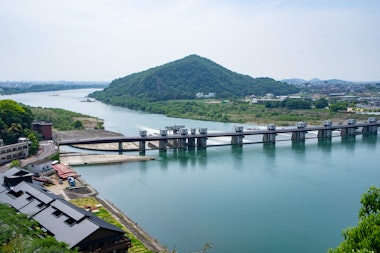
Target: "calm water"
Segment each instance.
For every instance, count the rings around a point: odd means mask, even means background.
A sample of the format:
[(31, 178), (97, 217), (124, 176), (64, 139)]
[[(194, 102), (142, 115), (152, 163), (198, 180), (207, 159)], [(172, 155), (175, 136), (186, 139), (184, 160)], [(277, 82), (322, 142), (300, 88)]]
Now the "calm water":
[[(115, 204), (154, 237), (170, 248), (176, 247), (179, 252), (191, 252), (200, 249), (206, 241), (212, 242), (215, 246), (208, 252), (255, 252), (262, 253), (295, 252), (326, 252), (329, 247), (335, 247), (342, 240), (341, 233), (342, 229), (357, 224), (357, 214), (360, 207), (360, 196), (372, 185), (379, 186), (380, 173), (379, 162), (380, 149), (378, 136), (358, 136), (349, 139), (333, 138), (331, 142), (319, 142), (314, 139), (306, 140), (305, 144), (294, 144), (287, 141), (279, 142), (274, 146), (258, 144), (245, 145), (241, 148), (229, 146), (213, 147), (206, 150), (157, 152), (149, 150), (146, 154), (158, 158), (154, 161), (98, 166), (81, 166), (76, 168), (84, 178), (100, 192), (100, 196), (109, 200)], [(18, 101), (32, 106), (58, 107), (96, 116), (105, 120), (105, 129), (120, 132), (126, 135), (137, 135), (139, 128), (154, 129), (163, 128), (168, 125), (181, 124), (191, 127), (207, 127), (211, 130), (231, 130), (235, 124), (229, 124), (168, 118), (160, 115), (145, 114), (103, 104), (98, 102), (92, 103), (80, 102), (89, 90), (80, 90), (16, 95), (0, 97)]]

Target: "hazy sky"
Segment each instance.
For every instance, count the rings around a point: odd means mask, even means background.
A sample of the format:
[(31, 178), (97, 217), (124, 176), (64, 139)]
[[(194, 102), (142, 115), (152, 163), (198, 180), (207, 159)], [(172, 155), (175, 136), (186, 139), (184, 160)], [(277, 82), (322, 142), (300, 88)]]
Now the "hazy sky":
[(271, 77), (277, 80), (296, 77), (307, 79), (317, 77), (323, 79), (335, 78), (356, 81), (380, 80), (380, 0), (198, 0), (4, 0), (0, 0), (0, 80), (89, 80), (108, 81), (179, 59), (191, 54), (198, 54), (236, 72), (256, 77)]

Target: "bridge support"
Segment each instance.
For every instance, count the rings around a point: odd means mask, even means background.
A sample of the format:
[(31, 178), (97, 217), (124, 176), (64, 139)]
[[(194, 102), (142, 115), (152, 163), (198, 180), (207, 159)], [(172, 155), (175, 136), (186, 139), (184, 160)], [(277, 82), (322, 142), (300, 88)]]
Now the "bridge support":
[[(267, 133), (263, 135), (263, 142), (266, 143), (275, 143), (276, 139), (276, 133)], [(276, 129), (276, 125), (274, 124), (269, 124), (267, 127), (268, 131), (275, 131)]]
[[(291, 140), (294, 141), (305, 141), (305, 139), (306, 131), (299, 131), (295, 132), (292, 132), (292, 135)], [(298, 122), (296, 125), (298, 129), (302, 129), (306, 128), (306, 123), (304, 122)]]
[(118, 149), (120, 156), (123, 152), (123, 142), (119, 141), (118, 144)]
[[(163, 140), (159, 140), (159, 150), (162, 151), (166, 151), (167, 149), (167, 141), (168, 143), (167, 139), (161, 139)], [(160, 130), (160, 136), (162, 137), (166, 137), (167, 135), (167, 131), (169, 130), (163, 129)]]
[[(318, 137), (319, 139), (332, 138), (332, 130), (330, 129), (322, 129), (318, 131)], [(331, 120), (327, 120), (325, 121), (324, 122), (324, 127), (330, 127), (332, 126), (332, 122)]]
[[(378, 128), (377, 124), (375, 127), (375, 125), (373, 126), (364, 126), (362, 129), (362, 133), (365, 134), (377, 134)], [(369, 123), (375, 123), (377, 122), (377, 118), (375, 117), (370, 117), (368, 120)]]
[(355, 123), (356, 125), (356, 120), (354, 119), (349, 119), (348, 118), (347, 123), (349, 126), (350, 127), (342, 128), (341, 133), (342, 138), (344, 136), (355, 136), (356, 134), (356, 128)]
[[(189, 137), (188, 140), (188, 148), (190, 149), (194, 149), (196, 145), (195, 142), (195, 138), (193, 137)], [(191, 128), (190, 131), (191, 135), (195, 135), (196, 134), (196, 130), (195, 128)]]
[[(178, 139), (179, 144), (178, 148), (182, 150), (186, 150), (187, 148), (186, 138), (182, 138)], [(180, 132), (181, 136), (187, 136), (188, 132), (188, 129), (183, 128), (179, 130), (181, 131)]]
[[(205, 136), (206, 137), (201, 137), (197, 138), (197, 147), (203, 149), (203, 148), (207, 148), (207, 137)], [(207, 128), (199, 128), (199, 133), (202, 135), (206, 135), (207, 133)]]
[(234, 145), (242, 146), (243, 144), (243, 137), (244, 139), (243, 130), (243, 126), (235, 126), (235, 132), (239, 134), (240, 135), (232, 136), (231, 139), (231, 144)]
[[(145, 140), (141, 140), (140, 142), (139, 140), (139, 147), (140, 151), (145, 151), (146, 147), (146, 145), (145, 147), (146, 142)], [(140, 137), (146, 137), (147, 135), (147, 131), (145, 130), (141, 130), (139, 131)]]

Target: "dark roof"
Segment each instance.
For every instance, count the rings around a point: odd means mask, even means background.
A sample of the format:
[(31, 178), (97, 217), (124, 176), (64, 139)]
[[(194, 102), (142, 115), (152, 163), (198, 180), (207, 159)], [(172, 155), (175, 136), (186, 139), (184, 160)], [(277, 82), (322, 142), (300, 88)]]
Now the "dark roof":
[(20, 173), (20, 169), (12, 169), (0, 174), (0, 181), (1, 185), (0, 192), (0, 202), (7, 203), (19, 211), (29, 215), (42, 226), (55, 236), (58, 241), (66, 241), (71, 247), (75, 247), (92, 234), (100, 229), (110, 231), (116, 235), (124, 235), (125, 231), (99, 218), (93, 214), (66, 201), (57, 195), (50, 193), (40, 186), (23, 181), (11, 188), (3, 185), (3, 181), (4, 175), (11, 177)]

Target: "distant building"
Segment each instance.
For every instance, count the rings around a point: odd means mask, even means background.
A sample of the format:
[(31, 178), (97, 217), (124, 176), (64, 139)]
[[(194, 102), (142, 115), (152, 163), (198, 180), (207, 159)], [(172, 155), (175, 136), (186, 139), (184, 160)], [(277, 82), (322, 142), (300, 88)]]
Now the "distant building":
[(93, 214), (66, 201), (61, 197), (47, 191), (37, 184), (32, 184), (32, 174), (28, 171), (12, 168), (0, 174), (0, 202), (8, 204), (17, 210), (18, 212), (26, 214), (40, 224), (41, 230), (61, 241), (68, 243), (70, 248), (79, 248), (79, 251), (84, 253), (91, 252), (127, 252), (131, 245), (131, 240), (125, 236), (125, 231), (99, 218)]
[(216, 93), (213, 93), (211, 92), (207, 94), (203, 94), (203, 92), (198, 92), (197, 94), (196, 92), (196, 97), (199, 98), (211, 98), (216, 97)]
[(9, 145), (1, 146), (0, 147), (0, 164), (2, 164), (10, 162), (13, 160), (17, 160), (21, 159), (26, 158), (29, 156), (29, 143), (27, 139), (25, 138), (20, 138), (18, 143)]
[(52, 138), (52, 123), (50, 123), (42, 121), (37, 121), (32, 123), (32, 130), (37, 132), (41, 135), (44, 140), (51, 140)]

